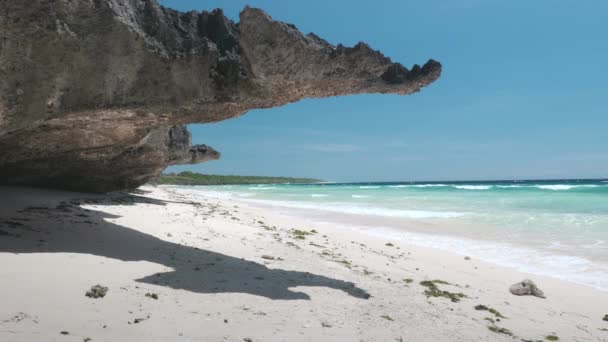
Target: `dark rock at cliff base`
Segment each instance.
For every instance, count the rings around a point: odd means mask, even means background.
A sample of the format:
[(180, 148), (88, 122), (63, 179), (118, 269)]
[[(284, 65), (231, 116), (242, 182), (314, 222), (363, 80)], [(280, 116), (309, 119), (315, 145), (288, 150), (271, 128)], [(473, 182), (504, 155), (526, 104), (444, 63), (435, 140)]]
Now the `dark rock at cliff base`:
[(220, 10), (182, 13), (162, 7), (154, 0), (106, 0), (84, 1), (46, 0), (5, 0), (0, 2), (0, 182), (7, 184), (22, 184), (101, 192), (134, 188), (157, 176), (168, 165), (201, 162), (219, 158), (219, 153), (204, 145), (192, 146), (184, 124), (214, 122), (238, 116), (252, 109), (276, 107), (303, 99), (365, 93), (410, 94), (435, 81), (441, 73), (441, 65), (433, 60), (409, 70), (361, 42), (353, 47), (334, 46), (313, 34), (303, 35), (292, 25), (275, 21), (261, 10), (246, 7), (241, 14), (239, 24), (227, 19)]

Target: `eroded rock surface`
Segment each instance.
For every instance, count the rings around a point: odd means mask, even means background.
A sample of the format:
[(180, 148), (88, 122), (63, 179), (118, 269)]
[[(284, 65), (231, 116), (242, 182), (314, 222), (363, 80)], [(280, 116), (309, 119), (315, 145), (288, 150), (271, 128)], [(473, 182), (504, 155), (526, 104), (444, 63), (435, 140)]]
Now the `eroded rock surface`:
[(515, 284), (510, 287), (510, 291), (513, 295), (522, 296), (533, 296), (541, 298), (545, 298), (543, 291), (532, 281), (528, 279), (527, 279)]
[(367, 93), (411, 94), (434, 81), (440, 76), (441, 64), (432, 60), (408, 70), (361, 42), (352, 48), (332, 45), (313, 34), (303, 35), (292, 25), (275, 21), (260, 9), (244, 8), (238, 24), (227, 19), (220, 10), (182, 13), (159, 6), (155, 0), (5, 0), (0, 2), (0, 181), (4, 183), (38, 185), (88, 191), (110, 191), (137, 187), (156, 176), (168, 165), (200, 162), (218, 158), (219, 154), (205, 145), (190, 147), (190, 136), (182, 125), (218, 121), (241, 115), (251, 109), (279, 106), (305, 98)]

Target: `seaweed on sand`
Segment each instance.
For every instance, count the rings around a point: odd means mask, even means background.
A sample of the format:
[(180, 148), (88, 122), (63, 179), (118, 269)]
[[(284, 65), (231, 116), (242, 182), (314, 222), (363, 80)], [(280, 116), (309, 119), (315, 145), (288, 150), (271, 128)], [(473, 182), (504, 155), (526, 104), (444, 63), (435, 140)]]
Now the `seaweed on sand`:
[(428, 288), (423, 293), (428, 297), (442, 297), (450, 299), (453, 302), (459, 302), (463, 298), (467, 298), (466, 294), (460, 293), (456, 293), (443, 290), (439, 289), (438, 285), (436, 284), (451, 285), (451, 284), (445, 281), (439, 280), (426, 280), (420, 282), (420, 286), (421, 285)]

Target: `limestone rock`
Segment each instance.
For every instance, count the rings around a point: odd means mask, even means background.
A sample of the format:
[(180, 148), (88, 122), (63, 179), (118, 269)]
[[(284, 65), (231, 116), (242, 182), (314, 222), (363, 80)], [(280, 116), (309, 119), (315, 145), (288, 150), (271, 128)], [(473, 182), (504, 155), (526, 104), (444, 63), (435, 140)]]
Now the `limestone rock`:
[(86, 292), (86, 296), (88, 297), (97, 299), (98, 298), (104, 298), (108, 291), (108, 287), (103, 286), (99, 285), (94, 285), (96, 286), (92, 286), (90, 290)]
[(521, 282), (515, 284), (510, 287), (510, 291), (513, 295), (522, 296), (530, 296), (528, 295), (535, 296), (541, 298), (545, 298), (543, 291), (539, 289), (537, 285), (533, 281), (526, 279)]
[(134, 188), (157, 176), (167, 165), (200, 162), (219, 158), (219, 154), (208, 146), (190, 146), (190, 137), (183, 124), (220, 121), (241, 115), (252, 109), (276, 107), (303, 99), (366, 93), (410, 94), (435, 81), (441, 74), (441, 65), (433, 60), (410, 69), (392, 61), (363, 42), (352, 47), (334, 46), (313, 34), (303, 35), (292, 25), (276, 21), (261, 10), (247, 7), (241, 12), (239, 24), (227, 19), (220, 10), (183, 13), (160, 6), (155, 0), (106, 0), (84, 1), (52, 0), (2, 0), (0, 4), (0, 183), (22, 184), (101, 192)]

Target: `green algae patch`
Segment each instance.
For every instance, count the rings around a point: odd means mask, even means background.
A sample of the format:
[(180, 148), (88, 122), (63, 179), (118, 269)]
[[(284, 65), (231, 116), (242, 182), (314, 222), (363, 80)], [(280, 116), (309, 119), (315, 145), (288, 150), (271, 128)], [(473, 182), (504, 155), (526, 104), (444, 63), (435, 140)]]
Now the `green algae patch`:
[(352, 268), (352, 263), (349, 261), (345, 259), (339, 260), (341, 259), (334, 259), (333, 261), (346, 267), (350, 269)]
[(151, 299), (158, 300), (159, 298), (158, 294), (154, 293), (147, 293), (146, 292), (145, 297), (153, 298)]
[(497, 317), (502, 318), (508, 318), (504, 316), (500, 313), (500, 312), (490, 307), (483, 305), (480, 304), (475, 306), (474, 309), (480, 311), (487, 311), (493, 314)]
[(504, 334), (509, 336), (513, 336), (513, 333), (509, 330), (505, 328), (499, 327), (495, 325), (491, 325), (487, 327), (489, 330), (495, 333)]
[(552, 341), (558, 341), (559, 339), (559, 337), (555, 335), (549, 335), (545, 337), (545, 340)]
[(428, 288), (424, 292), (427, 298), (432, 297), (442, 297), (450, 299), (453, 302), (459, 302), (463, 298), (467, 298), (466, 294), (451, 292), (439, 289), (438, 285), (436, 284), (451, 285), (451, 284), (445, 281), (439, 280), (427, 280), (425, 281), (421, 281), (420, 284), (421, 285)]
[(308, 231), (296, 229), (293, 229), (290, 231), (293, 237), (293, 238), (302, 240), (306, 239), (306, 236), (312, 235), (316, 234), (316, 231)]

